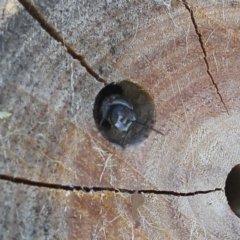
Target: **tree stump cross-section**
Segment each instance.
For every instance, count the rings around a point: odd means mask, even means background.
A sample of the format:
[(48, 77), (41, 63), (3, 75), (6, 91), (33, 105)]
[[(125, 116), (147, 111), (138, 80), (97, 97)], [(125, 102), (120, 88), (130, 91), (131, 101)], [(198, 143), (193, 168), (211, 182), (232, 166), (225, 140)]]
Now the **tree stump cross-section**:
[[(0, 113), (10, 113), (0, 116), (0, 239), (240, 239), (239, 220), (225, 194), (225, 183), (230, 170), (239, 164), (240, 149), (239, 144), (240, 133), (239, 116), (240, 97), (239, 64), (240, 44), (239, 23), (240, 1), (190, 0), (115, 1), (21, 0), (2, 0), (0, 6)], [(107, 141), (100, 133), (93, 117), (94, 100), (102, 88), (108, 84), (126, 79), (144, 87), (153, 100), (156, 118), (154, 128), (165, 134), (154, 131), (142, 142), (125, 148)]]

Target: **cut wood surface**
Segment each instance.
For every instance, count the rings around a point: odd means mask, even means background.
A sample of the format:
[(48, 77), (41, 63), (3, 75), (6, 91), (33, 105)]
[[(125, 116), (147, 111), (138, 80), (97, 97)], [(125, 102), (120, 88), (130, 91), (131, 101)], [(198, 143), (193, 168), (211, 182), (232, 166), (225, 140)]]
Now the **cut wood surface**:
[[(12, 113), (0, 120), (0, 239), (240, 239), (239, 219), (230, 209), (224, 191), (226, 178), (233, 167), (239, 163), (240, 149), (239, 145), (240, 135), (239, 114), (240, 110), (240, 76), (239, 72), (240, 40), (239, 23), (240, 1), (196, 1), (159, 0), (147, 1), (120, 1), (18, 0), (2, 0), (0, 5), (0, 112)], [(154, 101), (156, 120), (154, 128), (164, 133), (164, 136), (154, 131), (142, 143), (124, 148), (109, 142), (98, 131), (93, 116), (93, 107), (96, 96), (105, 85), (127, 79), (141, 85), (148, 91)]]

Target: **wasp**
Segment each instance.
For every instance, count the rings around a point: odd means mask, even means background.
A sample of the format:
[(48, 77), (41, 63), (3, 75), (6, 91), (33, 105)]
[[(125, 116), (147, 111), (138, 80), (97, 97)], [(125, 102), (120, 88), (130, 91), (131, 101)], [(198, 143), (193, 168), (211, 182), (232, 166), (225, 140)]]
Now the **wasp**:
[[(104, 121), (107, 121), (110, 126), (111, 130), (113, 128), (119, 132), (126, 132), (126, 134), (123, 139), (122, 144), (123, 147), (125, 139), (126, 138), (131, 128), (130, 128), (133, 123), (135, 123), (146, 126), (145, 125), (145, 124), (138, 121), (137, 119), (137, 115), (132, 104), (126, 99), (124, 95), (115, 94), (107, 97), (103, 100), (100, 110), (102, 118), (99, 124), (99, 128), (103, 125)], [(155, 129), (149, 126), (145, 127), (151, 129), (159, 133), (162, 135), (164, 135), (162, 132)]]
[(105, 120), (113, 127), (122, 132), (123, 131), (128, 131), (133, 122), (137, 121), (137, 116), (135, 110), (134, 112), (133, 107), (131, 103), (127, 101), (127, 99), (122, 95), (115, 94), (108, 97), (103, 101), (101, 108), (102, 118), (99, 125), (101, 126), (102, 124)]

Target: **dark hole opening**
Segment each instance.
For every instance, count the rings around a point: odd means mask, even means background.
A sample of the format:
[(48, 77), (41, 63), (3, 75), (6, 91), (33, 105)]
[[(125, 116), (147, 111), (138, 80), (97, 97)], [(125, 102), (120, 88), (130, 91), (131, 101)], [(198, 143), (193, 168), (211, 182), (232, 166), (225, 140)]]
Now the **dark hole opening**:
[[(109, 141), (120, 145), (124, 147), (129, 144), (139, 143), (148, 137), (151, 131), (151, 127), (154, 125), (155, 119), (155, 109), (153, 101), (151, 97), (145, 88), (139, 85), (128, 80), (126, 80), (119, 82), (110, 84), (104, 87), (98, 94), (95, 100), (93, 113), (96, 125), (99, 130), (103, 136), (105, 138)], [(105, 100), (110, 98), (115, 95), (117, 95), (121, 98), (127, 100), (131, 106), (137, 117), (136, 122), (134, 120), (127, 131), (120, 131), (111, 123), (107, 120), (103, 118), (102, 105)]]
[(227, 177), (225, 185), (225, 194), (227, 198), (228, 203), (233, 212), (239, 217), (240, 217), (240, 164), (238, 164), (231, 170)]

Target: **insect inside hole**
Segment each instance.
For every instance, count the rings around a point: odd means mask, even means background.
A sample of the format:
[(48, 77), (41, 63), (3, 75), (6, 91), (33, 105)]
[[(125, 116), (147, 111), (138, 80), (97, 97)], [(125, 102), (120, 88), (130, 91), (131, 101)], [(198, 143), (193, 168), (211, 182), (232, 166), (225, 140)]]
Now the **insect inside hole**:
[(102, 118), (99, 125), (101, 126), (105, 119), (111, 125), (111, 129), (113, 127), (120, 131), (127, 131), (134, 121), (136, 121), (137, 117), (136, 113), (133, 109), (133, 107), (123, 96), (116, 94), (117, 95), (112, 95), (106, 98), (103, 102), (101, 108)]
[[(145, 124), (137, 120), (137, 115), (132, 105), (123, 95), (115, 94), (116, 95), (111, 95), (105, 99), (102, 103), (101, 108), (101, 113), (102, 117), (98, 127), (100, 127), (103, 125), (104, 121), (107, 121), (111, 128), (115, 128), (117, 131), (122, 132), (126, 132), (126, 134), (123, 139), (122, 144), (123, 147), (124, 143), (124, 142), (131, 128), (130, 129), (131, 126), (134, 122), (145, 126)], [(146, 126), (146, 127), (155, 131), (163, 135), (165, 135), (163, 133), (149, 126)]]

